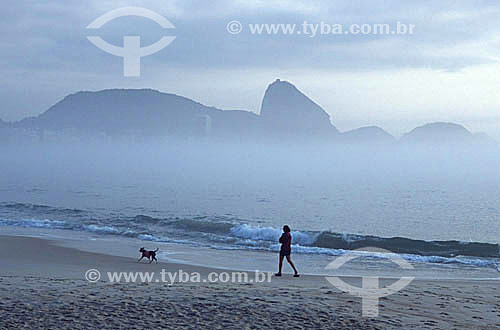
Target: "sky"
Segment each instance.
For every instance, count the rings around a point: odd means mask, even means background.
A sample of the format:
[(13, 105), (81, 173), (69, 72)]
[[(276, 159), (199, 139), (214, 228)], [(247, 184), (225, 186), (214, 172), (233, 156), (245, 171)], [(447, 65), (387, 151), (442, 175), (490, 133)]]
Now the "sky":
[[(500, 141), (500, 99), (497, 95), (500, 85), (500, 3), (496, 1), (365, 1), (263, 0), (207, 1), (167, 0), (157, 1), (66, 0), (54, 1), (19, 0), (0, 2), (0, 78), (0, 118), (9, 122), (40, 114), (67, 95), (82, 90), (98, 90), (112, 88), (151, 88), (188, 97), (205, 104), (224, 109), (240, 109), (259, 112), (263, 95), (268, 84), (278, 78), (289, 81), (329, 112), (333, 124), (342, 131), (375, 124), (397, 136), (427, 122), (444, 121), (460, 123), (474, 132), (484, 131)], [(304, 21), (310, 24), (342, 25), (345, 30), (353, 24), (389, 24), (392, 28), (399, 22), (415, 26), (412, 34), (315, 34), (251, 34), (250, 24), (295, 24), (300, 30)], [(177, 37), (172, 43), (157, 53), (141, 58), (141, 77), (123, 77), (123, 58), (106, 53), (87, 40), (88, 35), (98, 35), (107, 42), (122, 47), (124, 36), (140, 36), (142, 46), (151, 45), (165, 35)], [(94, 20), (107, 12), (126, 6), (135, 6), (149, 9), (168, 19), (176, 29), (164, 29), (155, 22), (143, 17), (119, 17), (105, 24), (96, 32), (85, 28)], [(227, 28), (230, 21), (240, 21), (242, 29), (238, 34), (229, 33)]]

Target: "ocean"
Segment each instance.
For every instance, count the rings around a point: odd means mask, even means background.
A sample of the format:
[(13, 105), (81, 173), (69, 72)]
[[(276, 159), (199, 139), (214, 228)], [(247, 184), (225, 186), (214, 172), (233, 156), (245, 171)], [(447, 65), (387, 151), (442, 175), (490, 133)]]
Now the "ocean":
[[(287, 224), (292, 228), (293, 256), (304, 273), (321, 274), (331, 260), (349, 251), (366, 247), (378, 247), (397, 253), (414, 265), (422, 277), (500, 277), (500, 179), (497, 174), (498, 157), (474, 157), (460, 152), (442, 154), (438, 151), (415, 153), (392, 152), (368, 153), (364, 150), (331, 150), (324, 147), (308, 149), (273, 146), (264, 150), (259, 146), (235, 146), (180, 146), (164, 148), (153, 146), (132, 149), (126, 145), (101, 147), (97, 152), (94, 147), (20, 149), (4, 151), (0, 179), (0, 232), (17, 228), (31, 228), (88, 238), (89, 246), (95, 239), (130, 240), (131, 244), (151, 247), (166, 246), (164, 257), (177, 261), (230, 268), (274, 270), (282, 225)], [(381, 261), (385, 256), (373, 254), (345, 269), (345, 274), (353, 274), (382, 265), (375, 273), (396, 273), (395, 268)]]

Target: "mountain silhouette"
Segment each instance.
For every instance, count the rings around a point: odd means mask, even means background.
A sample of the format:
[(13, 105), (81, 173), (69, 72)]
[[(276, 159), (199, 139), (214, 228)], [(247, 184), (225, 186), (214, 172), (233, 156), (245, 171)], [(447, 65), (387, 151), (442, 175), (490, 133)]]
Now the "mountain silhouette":
[(221, 136), (228, 135), (244, 135), (258, 131), (258, 115), (248, 111), (224, 111), (213, 107), (209, 107), (184, 97), (148, 89), (112, 89), (93, 92), (80, 92), (69, 95), (37, 117), (33, 117), (22, 120), (16, 126), (35, 129), (55, 130), (74, 129), (89, 133), (99, 133), (103, 132), (110, 135), (136, 134), (150, 136), (187, 136), (212, 134)]
[(328, 137), (338, 134), (338, 130), (331, 124), (329, 115), (317, 104), (301, 92), (291, 83), (278, 79), (268, 86), (263, 99), (260, 113), (261, 119), (268, 133), (280, 135), (305, 136), (319, 136)]
[(367, 127), (363, 127), (345, 132), (341, 133), (341, 141), (348, 143), (376, 144), (386, 144), (390, 145), (396, 142), (396, 138), (381, 128), (376, 126), (369, 126)]
[(436, 122), (420, 126), (402, 136), (401, 141), (405, 143), (412, 143), (417, 144), (421, 143), (430, 144), (440, 144), (461, 143), (473, 141), (473, 134), (461, 125), (453, 123), (443, 122)]

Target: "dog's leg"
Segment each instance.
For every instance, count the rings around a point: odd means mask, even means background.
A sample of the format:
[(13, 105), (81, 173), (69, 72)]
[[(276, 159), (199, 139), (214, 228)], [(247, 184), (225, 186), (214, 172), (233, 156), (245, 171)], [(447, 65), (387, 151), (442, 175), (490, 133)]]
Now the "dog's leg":
[(158, 261), (156, 257), (157, 256), (153, 256), (153, 258), (156, 262), (157, 264), (158, 262)]
[(144, 257), (145, 256), (141, 256), (141, 258), (136, 262), (140, 262)]

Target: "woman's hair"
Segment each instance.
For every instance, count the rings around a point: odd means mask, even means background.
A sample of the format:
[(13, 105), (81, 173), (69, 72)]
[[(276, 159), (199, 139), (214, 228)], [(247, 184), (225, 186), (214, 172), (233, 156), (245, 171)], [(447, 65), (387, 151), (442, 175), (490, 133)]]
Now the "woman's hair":
[(283, 231), (286, 232), (290, 232), (291, 230), (289, 226), (288, 225), (284, 225), (283, 227)]

